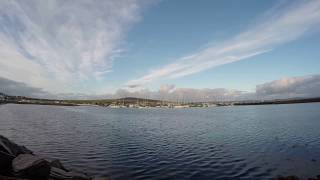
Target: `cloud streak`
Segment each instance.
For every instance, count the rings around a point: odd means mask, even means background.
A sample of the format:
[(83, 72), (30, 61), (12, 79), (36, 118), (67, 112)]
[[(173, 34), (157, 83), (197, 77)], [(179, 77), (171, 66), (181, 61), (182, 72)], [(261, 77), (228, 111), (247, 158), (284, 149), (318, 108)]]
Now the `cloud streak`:
[(159, 80), (177, 78), (190, 75), (222, 65), (238, 61), (259, 55), (265, 53), (282, 44), (284, 44), (297, 39), (308, 32), (318, 27), (320, 23), (320, 1), (298, 1), (286, 7), (279, 7), (271, 10), (253, 26), (252, 26), (247, 30), (224, 42), (211, 46), (187, 56), (177, 59), (172, 63), (151, 71), (147, 74), (139, 78), (131, 80), (124, 85), (131, 87), (143, 86), (149, 83)]
[[(107, 73), (111, 71), (114, 58), (118, 56), (121, 51), (120, 46), (129, 28), (140, 19), (140, 12), (147, 2), (135, 0), (99, 1), (93, 1), (81, 0), (75, 1), (51, 0), (47, 1), (37, 0), (21, 1), (12, 0), (10, 1), (4, 0), (0, 2), (0, 76), (17, 81), (24, 82), (37, 87), (42, 87), (51, 91), (64, 91), (85, 81), (96, 81), (102, 78)], [(67, 84), (72, 84), (72, 86), (67, 86)]]

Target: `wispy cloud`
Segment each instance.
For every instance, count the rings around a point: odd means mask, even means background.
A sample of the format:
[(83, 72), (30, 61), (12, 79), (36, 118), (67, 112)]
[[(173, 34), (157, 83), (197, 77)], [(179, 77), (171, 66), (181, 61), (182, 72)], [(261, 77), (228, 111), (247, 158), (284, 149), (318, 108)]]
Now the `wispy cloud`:
[(318, 27), (320, 23), (320, 1), (314, 0), (307, 0), (293, 3), (287, 6), (283, 6), (275, 8), (266, 13), (264, 17), (259, 19), (259, 21), (245, 31), (228, 40), (212, 46), (207, 47), (207, 48), (176, 60), (172, 63), (151, 71), (147, 74), (139, 78), (130, 81), (126, 83), (126, 86), (133, 87), (143, 86), (157, 80), (164, 79), (177, 78), (197, 73), (211, 68), (245, 59), (261, 54), (265, 53), (280, 45), (297, 39), (311, 30)]
[(4, 0), (0, 2), (0, 76), (14, 80), (24, 82), (37, 87), (42, 87), (48, 90), (60, 90), (71, 87), (66, 84), (75, 86), (80, 83), (87, 80), (94, 81), (102, 77), (107, 73), (112, 70), (112, 64), (114, 59), (121, 51), (121, 44), (127, 31), (133, 23), (137, 22), (140, 18), (141, 9), (146, 5), (146, 1), (130, 0), (104, 1), (95, 1), (81, 0), (75, 1), (53, 0), (46, 1), (38, 0), (21, 1), (12, 0), (10, 1)]

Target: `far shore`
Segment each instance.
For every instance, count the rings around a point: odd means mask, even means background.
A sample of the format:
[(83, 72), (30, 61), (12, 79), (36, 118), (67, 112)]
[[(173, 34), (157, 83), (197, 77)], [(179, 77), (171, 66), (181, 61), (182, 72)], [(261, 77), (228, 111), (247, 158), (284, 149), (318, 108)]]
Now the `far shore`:
[(127, 98), (116, 99), (98, 100), (59, 100), (37, 99), (32, 98), (17, 96), (6, 96), (6, 99), (0, 99), (0, 104), (23, 104), (42, 105), (65, 106), (95, 106), (113, 108), (174, 108), (178, 109), (185, 108), (203, 108), (225, 106), (240, 106), (263, 105), (271, 105), (288, 104), (309, 103), (313, 103), (320, 102), (320, 98), (306, 98), (286, 99), (264, 100), (258, 100), (236, 101), (231, 101), (209, 102), (183, 102), (163, 101), (150, 99), (132, 98), (131, 97)]

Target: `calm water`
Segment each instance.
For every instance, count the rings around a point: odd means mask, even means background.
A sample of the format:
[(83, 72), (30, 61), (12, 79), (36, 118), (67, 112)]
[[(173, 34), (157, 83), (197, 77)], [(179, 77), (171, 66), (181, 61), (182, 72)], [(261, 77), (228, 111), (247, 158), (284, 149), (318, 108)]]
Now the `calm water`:
[(257, 106), (229, 107), (224, 107), (201, 109), (113, 109), (98, 107), (65, 107), (9, 104), (0, 106), (0, 133), (12, 139), (17, 142), (25, 145), (36, 153), (42, 156), (61, 159), (67, 166), (81, 169), (90, 174), (106, 175), (113, 179), (254, 179), (269, 179), (279, 174), (286, 175), (296, 174), (302, 177), (308, 177), (320, 174), (320, 103), (306, 104)]

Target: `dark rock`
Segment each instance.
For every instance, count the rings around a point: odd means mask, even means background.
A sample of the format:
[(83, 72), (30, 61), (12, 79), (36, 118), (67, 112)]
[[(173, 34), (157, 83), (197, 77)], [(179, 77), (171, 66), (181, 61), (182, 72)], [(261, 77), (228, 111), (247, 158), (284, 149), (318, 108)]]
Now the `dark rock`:
[(275, 179), (278, 180), (300, 180), (299, 177), (295, 176), (279, 176)]
[(60, 169), (61, 169), (68, 172), (68, 171), (59, 160), (55, 159), (57, 160), (54, 160), (50, 162), (50, 166), (53, 167)]
[(92, 180), (108, 180), (108, 178), (104, 177), (96, 177), (92, 178)]
[(50, 177), (54, 179), (61, 180), (67, 180), (65, 179), (74, 180), (90, 180), (92, 179), (88, 176), (82, 173), (72, 172), (73, 171), (69, 172), (68, 172), (58, 168), (52, 167), (50, 173)]
[(23, 146), (20, 146), (11, 141), (7, 138), (1, 135), (0, 136), (0, 173), (5, 174), (10, 168), (11, 170), (11, 163), (14, 158), (20, 154), (25, 154), (23, 153), (32, 154), (32, 151), (29, 150)]
[(308, 178), (308, 180), (320, 180), (320, 178)]
[(12, 161), (14, 158), (15, 157), (11, 155), (4, 152), (0, 151), (0, 173), (2, 174), (6, 174), (11, 168)]
[(307, 180), (320, 180), (320, 175), (318, 175), (314, 178), (310, 178)]
[(17, 156), (20, 154), (33, 154), (33, 152), (25, 147), (24, 146), (20, 146), (11, 141), (7, 138), (1, 135), (0, 136), (0, 151), (11, 155), (16, 157)]
[(31, 179), (40, 180), (44, 180), (48, 178), (50, 173), (51, 168), (48, 161), (47, 161), (42, 158), (29, 154), (20, 154), (19, 156), (15, 158), (12, 162), (12, 168), (14, 173), (19, 177), (26, 177)]
[[(44, 159), (34, 155), (32, 151), (23, 146), (18, 145), (11, 141), (7, 138), (0, 135), (0, 180), (106, 180), (106, 178), (98, 177), (92, 178), (83, 173), (76, 172), (67, 170), (62, 164), (59, 160), (54, 160), (50, 162)], [(8, 177), (13, 176), (15, 177)]]
[(29, 180), (27, 179), (23, 179), (15, 177), (9, 177), (0, 175), (0, 180)]

